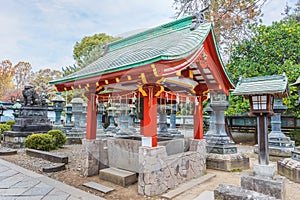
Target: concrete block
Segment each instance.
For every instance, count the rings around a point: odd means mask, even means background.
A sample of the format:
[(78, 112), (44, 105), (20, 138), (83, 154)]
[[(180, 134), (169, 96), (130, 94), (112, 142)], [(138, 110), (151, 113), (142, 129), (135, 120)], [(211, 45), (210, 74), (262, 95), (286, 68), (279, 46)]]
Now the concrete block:
[(108, 181), (116, 184), (125, 187), (134, 183), (137, 182), (137, 177), (136, 173), (131, 172), (115, 168), (107, 168), (99, 171), (99, 175), (100, 179)]
[(214, 191), (214, 196), (215, 200), (236, 200), (240, 199), (258, 200), (276, 200), (276, 198), (275, 197), (271, 197), (267, 195), (253, 191), (241, 188), (236, 186), (220, 184)]
[(286, 158), (277, 162), (277, 168), (278, 174), (279, 174), (297, 183), (300, 183), (300, 162), (290, 158)]
[(256, 176), (248, 175), (250, 176), (242, 176), (241, 179), (241, 186), (243, 189), (252, 190), (270, 196), (274, 197), (277, 199), (285, 199), (285, 178), (278, 178), (274, 179), (266, 177)]

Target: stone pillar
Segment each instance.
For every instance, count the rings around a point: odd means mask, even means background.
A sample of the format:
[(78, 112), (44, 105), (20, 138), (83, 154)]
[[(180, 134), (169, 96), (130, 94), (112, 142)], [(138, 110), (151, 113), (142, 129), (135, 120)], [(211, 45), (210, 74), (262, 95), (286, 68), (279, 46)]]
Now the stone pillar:
[(71, 104), (67, 104), (66, 107), (66, 122), (65, 126), (72, 126), (72, 105)]
[(115, 107), (110, 107), (106, 110), (108, 110), (109, 124), (109, 126), (104, 130), (106, 133), (110, 133), (114, 134), (118, 131), (115, 125), (115, 119), (114, 119), (117, 108)]
[(80, 119), (80, 127), (85, 128), (87, 124), (87, 104), (85, 101), (82, 105), (82, 111)]
[(74, 98), (71, 100), (72, 106), (72, 111), (74, 118), (74, 126), (75, 128), (79, 128), (80, 126), (81, 115), (83, 111), (83, 104), (84, 102), (82, 98)]
[(135, 111), (135, 106), (133, 105), (131, 105), (130, 110), (128, 121), (128, 130), (130, 133), (131, 134), (136, 135), (137, 133), (137, 132), (134, 126), (134, 120), (135, 114), (134, 109)]
[(204, 134), (204, 138), (206, 138), (206, 135), (210, 135), (214, 134), (215, 131), (216, 133), (215, 122), (215, 114), (213, 110), (210, 106), (210, 104), (209, 104), (205, 111), (209, 114), (210, 118), (209, 119), (209, 129), (205, 135)]
[(52, 101), (54, 105), (53, 104), (53, 109), (55, 113), (55, 121), (54, 125), (62, 125), (61, 120), (61, 114), (63, 110), (63, 102), (65, 102), (65, 100), (61, 97), (61, 93), (59, 92), (57, 92), (55, 97), (52, 100)]
[(158, 135), (161, 137), (166, 137), (170, 136), (169, 131), (168, 133), (167, 118), (167, 114), (166, 109), (167, 109), (165, 105), (161, 105), (161, 104), (157, 107), (159, 107), (158, 111), (159, 115), (158, 130)]
[(178, 129), (176, 127), (176, 118), (177, 106), (175, 101), (174, 104), (171, 105), (170, 123), (170, 128), (168, 130), (172, 135), (176, 135), (175, 136), (180, 134), (180, 130), (179, 132)]
[(123, 103), (121, 104), (119, 120), (118, 126), (119, 130), (117, 133), (119, 135), (128, 135), (129, 131), (128, 133), (128, 116), (129, 118), (128, 113), (128, 105)]
[(211, 169), (215, 169), (227, 171), (230, 171), (234, 169), (249, 169), (249, 157), (241, 153), (237, 153), (237, 148), (234, 142), (233, 143), (227, 135), (225, 128), (225, 119), (224, 114), (227, 108), (228, 104), (227, 98), (225, 94), (219, 93), (211, 93), (211, 101), (210, 106), (213, 110), (215, 122), (213, 127), (210, 132), (205, 135), (206, 143), (207, 141), (206, 148), (208, 154), (207, 159), (207, 168)]
[(102, 115), (104, 107), (105, 106), (101, 103), (98, 103), (98, 107), (97, 118), (97, 129), (103, 129), (102, 120), (103, 115)]
[(268, 137), (269, 137), (269, 151), (270, 155), (277, 156), (289, 157), (291, 156), (291, 152), (294, 148), (295, 144), (295, 142), (290, 140), (290, 138), (285, 135), (281, 130), (281, 114), (285, 109), (286, 111), (286, 106), (283, 105), (281, 97), (279, 100), (278, 98), (274, 100), (274, 107), (273, 109), (275, 113), (275, 115), (271, 117), (271, 120), (272, 130)]

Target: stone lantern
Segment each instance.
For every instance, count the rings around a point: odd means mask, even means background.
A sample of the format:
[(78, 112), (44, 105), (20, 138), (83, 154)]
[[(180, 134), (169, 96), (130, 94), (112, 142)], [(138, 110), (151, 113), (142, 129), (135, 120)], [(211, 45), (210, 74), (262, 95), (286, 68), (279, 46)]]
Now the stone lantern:
[(82, 98), (73, 98), (71, 101), (72, 107), (72, 111), (74, 118), (74, 126), (75, 128), (79, 128), (80, 126), (81, 117), (83, 110), (83, 104), (84, 102)]
[(67, 118), (66, 116), (66, 122), (65, 126), (72, 126), (72, 104), (67, 104), (66, 107), (66, 114)]
[[(281, 175), (282, 175), (295, 182), (300, 183), (300, 146), (296, 147), (295, 148), (295, 149), (291, 151), (291, 156), (290, 158), (286, 158), (277, 162), (278, 173)], [(296, 86), (298, 89), (298, 103), (299, 101), (298, 107), (300, 103), (300, 77), (298, 77), (297, 81), (289, 86)]]
[(59, 92), (57, 92), (55, 97), (51, 100), (53, 103), (53, 109), (55, 113), (55, 123), (53, 124), (57, 125), (61, 125), (61, 114), (63, 110), (64, 106), (63, 104), (65, 101), (61, 95), (61, 93)]
[(285, 199), (284, 194), (285, 182), (283, 178), (275, 178), (275, 165), (270, 163), (269, 162), (269, 156), (267, 124), (268, 117), (274, 115), (273, 111), (274, 101), (275, 98), (282, 98), (288, 96), (288, 82), (286, 74), (270, 76), (248, 78), (240, 79), (235, 89), (232, 93), (234, 95), (238, 95), (243, 96), (247, 99), (249, 99), (250, 105), (250, 115), (253, 115), (257, 117), (258, 143), (258, 163), (253, 166), (254, 175), (242, 176), (241, 181), (241, 185), (243, 189), (251, 190), (281, 199)]
[(1, 118), (3, 115), (4, 111), (6, 108), (2, 105), (0, 105), (0, 121), (1, 123)]

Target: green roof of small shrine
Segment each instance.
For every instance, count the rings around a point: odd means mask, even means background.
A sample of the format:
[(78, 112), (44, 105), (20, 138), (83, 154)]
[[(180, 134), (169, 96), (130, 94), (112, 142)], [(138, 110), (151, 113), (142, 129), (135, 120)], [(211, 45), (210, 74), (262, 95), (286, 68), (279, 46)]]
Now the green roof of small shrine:
[(234, 95), (240, 95), (249, 96), (259, 94), (272, 94), (278, 97), (284, 97), (288, 96), (289, 91), (288, 88), (288, 80), (285, 74), (285, 73), (281, 75), (265, 76), (249, 78), (241, 78), (238, 83), (235, 89), (232, 93)]
[(152, 63), (161, 60), (169, 60), (182, 59), (192, 54), (195, 50), (201, 46), (208, 34), (212, 29), (211, 23), (204, 23), (199, 25), (195, 30), (191, 31), (190, 28), (192, 20), (192, 16), (189, 16), (151, 29), (150, 29), (132, 36), (108, 44), (107, 48), (107, 52), (94, 62), (80, 70), (74, 73), (57, 80), (51, 81), (50, 84), (58, 84), (104, 74), (132, 68)]

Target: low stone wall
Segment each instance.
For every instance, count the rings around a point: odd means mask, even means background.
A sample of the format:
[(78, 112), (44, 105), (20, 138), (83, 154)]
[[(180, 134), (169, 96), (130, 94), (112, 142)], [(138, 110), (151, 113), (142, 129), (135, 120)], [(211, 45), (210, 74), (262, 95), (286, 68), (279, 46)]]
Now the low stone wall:
[(91, 176), (96, 175), (98, 174), (100, 169), (107, 168), (108, 166), (108, 160), (107, 145), (107, 141), (106, 139), (98, 140), (89, 140), (83, 139), (82, 142), (82, 158), (81, 156), (82, 167), (81, 171), (82, 175), (87, 176)]
[(138, 193), (143, 195), (152, 196), (161, 194), (167, 190), (174, 187), (179, 184), (200, 176), (202, 175), (206, 169), (206, 153), (205, 140), (192, 140), (190, 144), (190, 151), (169, 156), (167, 154), (166, 147), (160, 146), (154, 148), (144, 147), (139, 147), (139, 166), (138, 189)]
[[(108, 156), (109, 163), (108, 161), (108, 163), (109, 167), (113, 167), (139, 173), (139, 147), (141, 146), (141, 142), (140, 137), (135, 137), (134, 139), (116, 138), (107, 138)], [(184, 150), (184, 140), (182, 139), (171, 139), (173, 140), (158, 141), (158, 146), (165, 146), (166, 151), (167, 155), (171, 155), (179, 153), (182, 153)]]

